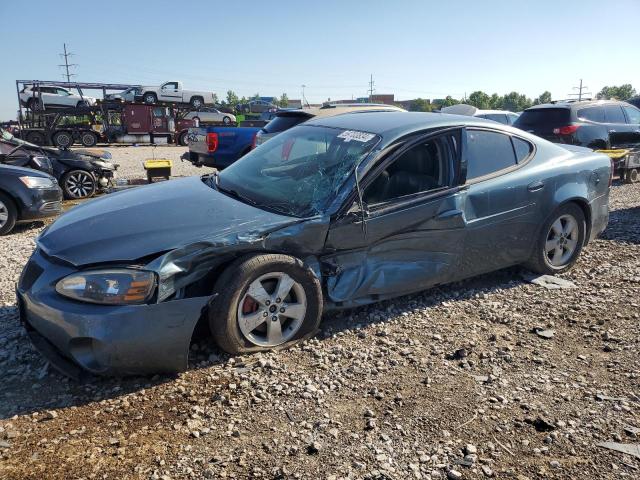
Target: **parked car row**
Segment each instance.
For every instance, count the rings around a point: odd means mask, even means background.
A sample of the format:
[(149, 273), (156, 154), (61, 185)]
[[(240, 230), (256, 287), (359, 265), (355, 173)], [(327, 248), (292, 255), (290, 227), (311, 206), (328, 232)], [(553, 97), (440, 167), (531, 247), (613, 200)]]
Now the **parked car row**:
[(61, 187), (65, 197), (69, 199), (79, 199), (91, 197), (96, 193), (107, 190), (112, 185), (118, 165), (113, 163), (109, 152), (98, 150), (78, 150), (72, 151), (38, 146), (16, 138), (6, 131), (0, 129), (0, 164), (34, 169), (53, 175)]

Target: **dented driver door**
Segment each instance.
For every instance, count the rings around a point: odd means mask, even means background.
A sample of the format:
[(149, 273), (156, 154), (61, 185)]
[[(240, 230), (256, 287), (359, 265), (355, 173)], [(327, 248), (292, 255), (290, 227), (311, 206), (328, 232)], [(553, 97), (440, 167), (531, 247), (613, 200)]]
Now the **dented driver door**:
[(365, 216), (366, 230), (362, 226), (362, 217), (355, 213), (350, 213), (331, 227), (328, 236), (327, 247), (335, 252), (323, 258), (324, 263), (331, 267), (327, 282), (327, 293), (332, 302), (365, 303), (392, 295), (415, 292), (446, 282), (453, 278), (463, 250), (465, 220), (461, 207), (465, 193), (465, 189), (453, 188), (435, 195), (408, 202), (402, 201), (378, 210), (369, 211)]

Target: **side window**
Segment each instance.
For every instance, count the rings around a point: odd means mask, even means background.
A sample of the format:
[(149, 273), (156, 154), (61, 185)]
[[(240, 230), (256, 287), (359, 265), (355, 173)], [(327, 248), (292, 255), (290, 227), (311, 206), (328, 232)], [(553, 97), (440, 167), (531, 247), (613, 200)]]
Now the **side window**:
[(483, 115), (480, 115), (484, 118), (490, 120), (495, 121), (502, 124), (508, 124), (508, 121), (506, 115), (502, 114), (487, 114)]
[(633, 124), (640, 124), (640, 111), (638, 108), (627, 106), (624, 107), (624, 110), (628, 118), (628, 123)]
[(589, 108), (585, 108), (577, 111), (577, 115), (580, 120), (583, 120), (600, 123), (605, 123), (605, 115), (603, 107), (591, 107)]
[(494, 132), (475, 130), (467, 130), (467, 181), (482, 177), (516, 165), (516, 159), (510, 136), (503, 134)]
[(528, 157), (532, 150), (532, 145), (526, 141), (516, 137), (512, 137), (513, 146), (516, 156), (517, 163), (520, 163)]
[(450, 186), (451, 184), (453, 162), (457, 157), (457, 147), (458, 143), (454, 134), (448, 134), (427, 140), (412, 147), (399, 156), (394, 162), (387, 166), (365, 190), (363, 198), (366, 203), (370, 205), (386, 202), (405, 196), (423, 192), (427, 192)]
[(610, 105), (605, 105), (604, 107), (606, 119), (606, 123), (627, 123), (622, 110), (619, 105), (612, 104)]
[(509, 114), (508, 117), (509, 121), (509, 125), (513, 125), (519, 117), (519, 115), (511, 114)]

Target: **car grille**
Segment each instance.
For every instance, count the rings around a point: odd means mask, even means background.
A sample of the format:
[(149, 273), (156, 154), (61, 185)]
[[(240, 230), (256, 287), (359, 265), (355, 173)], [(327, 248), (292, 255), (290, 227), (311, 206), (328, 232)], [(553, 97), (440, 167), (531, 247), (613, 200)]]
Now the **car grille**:
[(32, 260), (30, 260), (27, 264), (20, 277), (19, 282), (19, 288), (24, 291), (29, 290), (43, 272), (45, 270)]

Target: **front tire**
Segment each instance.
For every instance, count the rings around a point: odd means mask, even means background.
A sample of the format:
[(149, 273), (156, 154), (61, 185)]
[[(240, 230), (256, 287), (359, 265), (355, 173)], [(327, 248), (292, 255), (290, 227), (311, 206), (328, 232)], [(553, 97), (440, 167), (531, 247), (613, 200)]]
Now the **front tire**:
[(222, 120), (223, 124), (228, 125), (232, 122), (231, 121), (230, 117), (226, 116), (224, 116)]
[(584, 245), (586, 232), (586, 223), (584, 214), (581, 208), (574, 203), (568, 203), (557, 209), (548, 219), (541, 230), (532, 258), (524, 266), (537, 273), (553, 275), (567, 271), (575, 264)]
[(144, 103), (149, 104), (155, 104), (157, 102), (157, 98), (155, 94), (153, 93), (148, 93), (144, 95), (143, 99)]
[(265, 254), (244, 257), (231, 264), (219, 278), (214, 287), (214, 293), (218, 294), (212, 303), (209, 313), (209, 325), (215, 341), (222, 349), (231, 354), (240, 354), (289, 346), (314, 334), (318, 327), (322, 312), (322, 294), (319, 280), (312, 271), (299, 260), (290, 256), (278, 254)]
[(185, 131), (180, 134), (178, 141), (179, 145), (184, 146), (188, 146), (188, 131)]
[(94, 195), (97, 187), (94, 176), (90, 173), (84, 170), (71, 170), (63, 175), (62, 180), (62, 188), (66, 199), (79, 199), (88, 198)]
[(17, 220), (17, 209), (15, 204), (11, 198), (0, 192), (0, 235), (4, 235), (9, 233), (14, 227)]

